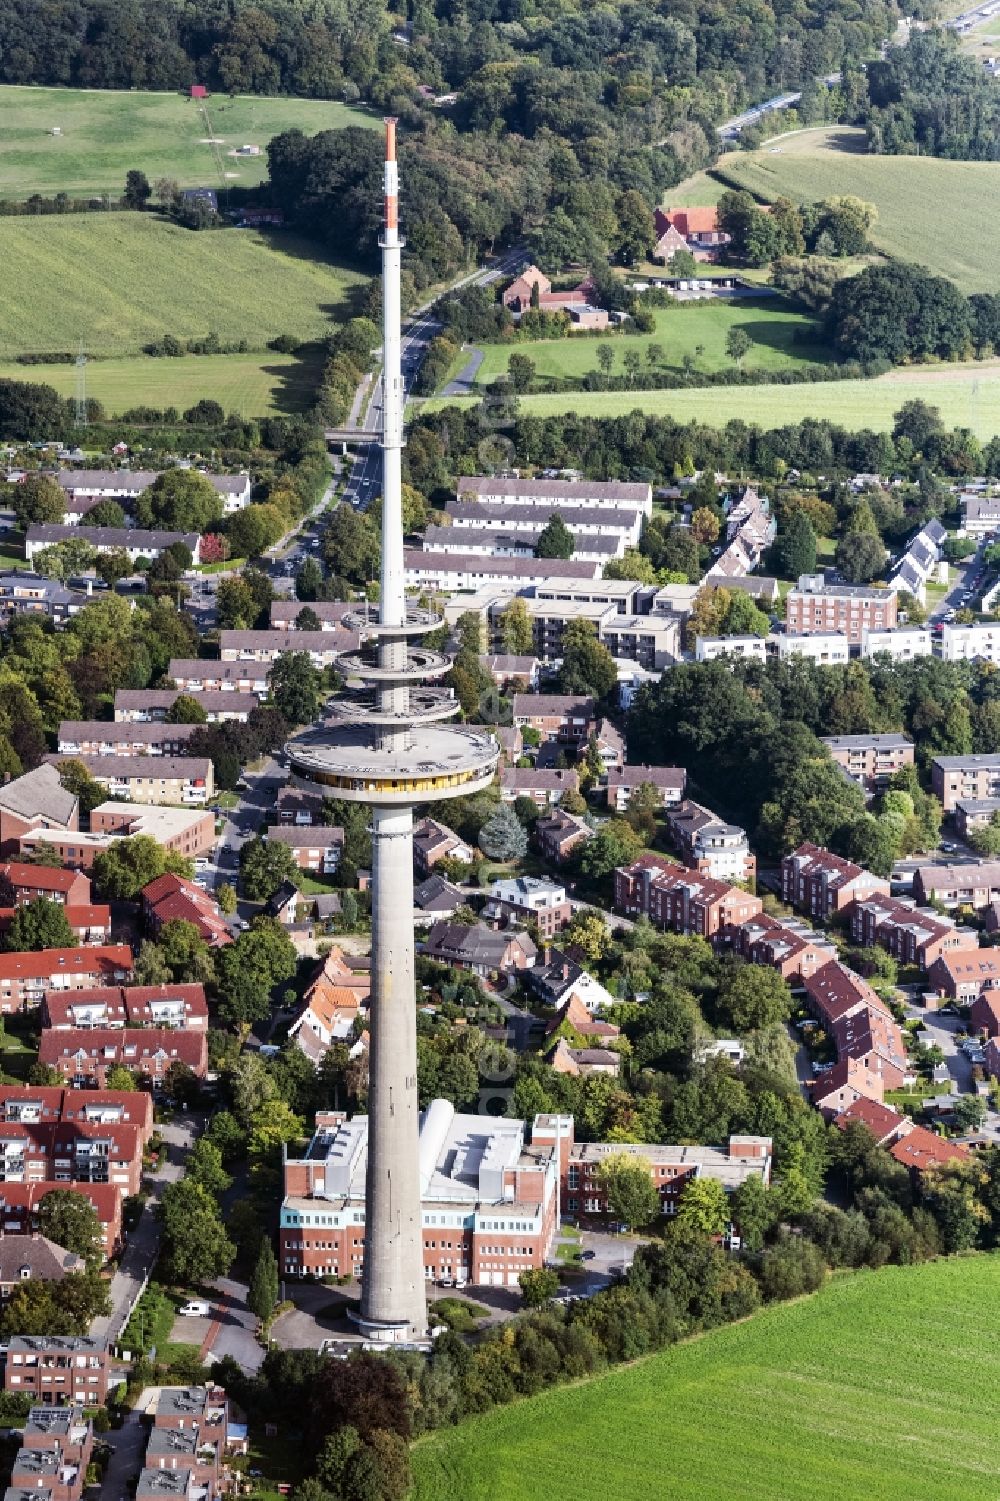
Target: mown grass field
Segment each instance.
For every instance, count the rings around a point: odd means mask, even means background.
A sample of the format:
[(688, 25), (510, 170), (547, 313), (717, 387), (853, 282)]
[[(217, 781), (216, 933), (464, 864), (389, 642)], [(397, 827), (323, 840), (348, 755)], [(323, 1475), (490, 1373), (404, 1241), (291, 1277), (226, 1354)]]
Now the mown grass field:
[(328, 332), (330, 319), (343, 313), (347, 289), (364, 281), (360, 274), (323, 259), (318, 246), (281, 232), (267, 235), (247, 230), (191, 231), (146, 214), (116, 213), (60, 217), (0, 219), (0, 261), (5, 295), (0, 300), (0, 359), (24, 352), (76, 351), (81, 340), (87, 353), (110, 356), (138, 352), (144, 344), (169, 332), (181, 337), (202, 337), (214, 330), (225, 343), (245, 339), (257, 350), (283, 331), (307, 340)]
[[(313, 402), (323, 359), (318, 349), (308, 358), (270, 353), (166, 359), (137, 356), (88, 363), (86, 378), (88, 396), (100, 400), (111, 416), (141, 405), (163, 408), (173, 406), (182, 411), (203, 398), (217, 400), (227, 412), (237, 412), (245, 416), (265, 416), (275, 412), (294, 412), (306, 409)], [(0, 378), (49, 384), (66, 398), (75, 395), (75, 365), (27, 366), (8, 362), (0, 365)]]
[(523, 353), (534, 361), (539, 378), (579, 377), (598, 368), (597, 351), (603, 341), (612, 349), (615, 359), (613, 370), (621, 374), (625, 352), (632, 349), (641, 355), (644, 370), (649, 369), (647, 354), (650, 344), (659, 344), (664, 350), (664, 362), (656, 367), (680, 371), (685, 354), (697, 359), (697, 369), (711, 371), (734, 366), (725, 351), (726, 336), (733, 327), (744, 328), (754, 343), (744, 362), (744, 369), (774, 370), (790, 368), (802, 363), (826, 362), (831, 354), (814, 319), (782, 297), (681, 303), (656, 312), (656, 331), (647, 335), (611, 335), (605, 340), (584, 336), (501, 345), (486, 345), (477, 382), (486, 385), (506, 370), (511, 352)]
[[(213, 136), (221, 138), (218, 161), (197, 102), (178, 94), (0, 86), (0, 196), (22, 198), (36, 192), (48, 195), (64, 191), (75, 197), (100, 192), (121, 193), (128, 169), (144, 170), (152, 184), (159, 177), (173, 178), (182, 186), (254, 186), (266, 177), (265, 147), (270, 137), (295, 126), (310, 134), (351, 124), (376, 126), (376, 118), (336, 102), (221, 95), (205, 102)], [(245, 145), (260, 145), (261, 157), (238, 159), (227, 154)], [(60, 136), (49, 134), (57, 126)]]
[(524, 1401), (431, 1437), (414, 1448), (414, 1501), (604, 1501), (613, 1496), (645, 1501), (996, 1501), (1000, 1416), (1000, 1350), (989, 1336), (990, 1312), (1000, 1291), (1000, 1257), (978, 1257), (881, 1271), (838, 1280), (812, 1299), (767, 1310), (750, 1320), (597, 1379)]
[[(816, 382), (793, 385), (713, 387), (673, 390), (544, 394), (521, 397), (521, 410), (544, 417), (570, 411), (579, 416), (617, 417), (637, 409), (649, 414), (721, 426), (735, 417), (770, 429), (808, 417), (823, 418), (851, 429), (891, 430), (894, 415), (906, 400), (919, 398), (939, 408), (946, 425), (970, 427), (982, 441), (1000, 432), (1000, 361), (960, 365), (900, 369), (874, 380)], [(472, 398), (437, 400), (432, 405), (462, 404)]]
[(871, 232), (872, 243), (889, 255), (920, 264), (955, 281), (965, 292), (1000, 290), (1000, 163), (962, 162), (911, 156), (871, 156), (864, 152), (864, 132), (858, 129), (833, 127), (800, 131), (774, 140), (757, 152), (725, 154), (714, 174), (733, 186), (746, 188), (768, 201), (782, 194), (799, 203), (849, 193), (876, 204), (880, 219)]

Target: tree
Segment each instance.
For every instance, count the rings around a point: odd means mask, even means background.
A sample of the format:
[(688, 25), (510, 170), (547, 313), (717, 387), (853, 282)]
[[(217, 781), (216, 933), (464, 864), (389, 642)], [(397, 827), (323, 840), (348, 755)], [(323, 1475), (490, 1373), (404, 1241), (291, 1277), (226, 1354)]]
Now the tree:
[(573, 620), (564, 628), (562, 640), (562, 665), (559, 675), (559, 691), (566, 694), (579, 693), (592, 695), (599, 699), (607, 697), (617, 685), (617, 669), (610, 651), (598, 640), (595, 628), (589, 620)]
[(189, 1108), (198, 1102), (201, 1090), (200, 1081), (192, 1068), (181, 1060), (175, 1059), (168, 1068), (164, 1078), (164, 1094), (177, 1105)]
[(296, 597), (302, 602), (313, 602), (317, 600), (323, 585), (323, 570), (317, 559), (307, 556), (295, 576), (295, 585)]
[(5, 937), (5, 946), (9, 952), (20, 952), (53, 949), (74, 948), (77, 943), (77, 938), (67, 919), (65, 909), (61, 904), (44, 897), (38, 897), (21, 906), (16, 907)]
[(510, 805), (505, 804), (500, 806), (482, 827), (478, 840), (482, 852), (491, 859), (505, 862), (520, 859), (526, 853), (528, 841), (526, 832)]
[(141, 210), (145, 209), (151, 196), (151, 188), (147, 176), (142, 170), (132, 169), (127, 172), (122, 204), (126, 209), (135, 210)]
[(317, 631), (321, 629), (321, 621), (316, 612), (308, 606), (304, 606), (299, 612), (295, 619), (295, 629), (301, 631)]
[(312, 724), (320, 715), (322, 674), (315, 668), (307, 652), (283, 652), (276, 658), (268, 676), (269, 697), (274, 706), (290, 725)]
[(255, 559), (280, 540), (287, 527), (286, 521), (275, 505), (251, 504), (231, 516), (227, 524), (227, 535), (233, 556)]
[(742, 363), (752, 345), (752, 340), (746, 329), (736, 326), (729, 330), (726, 339), (726, 353), (736, 364), (738, 369), (742, 367)]
[(805, 511), (800, 509), (795, 511), (777, 539), (776, 550), (782, 577), (797, 580), (801, 575), (814, 573), (816, 568), (816, 534), (811, 521)]
[(252, 901), (267, 901), (285, 881), (296, 881), (300, 874), (291, 851), (287, 845), (258, 836), (244, 843), (240, 852), (241, 878), (245, 896)]
[(107, 1070), (106, 1079), (106, 1087), (112, 1091), (132, 1093), (138, 1089), (134, 1073), (124, 1065), (116, 1064)]
[(539, 1308), (550, 1300), (558, 1290), (560, 1285), (558, 1273), (552, 1269), (538, 1266), (521, 1272), (518, 1279), (524, 1304), (527, 1308)]
[(23, 531), (29, 524), (48, 523), (62, 523), (65, 517), (67, 496), (65, 491), (50, 475), (30, 474), (20, 483), (6, 487), (6, 497), (15, 514), (19, 526)]
[(279, 1295), (279, 1281), (277, 1263), (269, 1240), (265, 1239), (261, 1244), (259, 1255), (250, 1281), (247, 1299), (248, 1306), (264, 1324), (268, 1323), (274, 1311)]
[(529, 390), (536, 373), (535, 362), (528, 356), (514, 351), (509, 357), (508, 366), (508, 374), (515, 391), (520, 394)]
[(594, 836), (583, 845), (580, 854), (580, 868), (584, 874), (595, 880), (604, 880), (611, 876), (617, 867), (630, 865), (643, 850), (643, 841), (624, 818), (614, 818), (603, 823)]
[(788, 983), (775, 971), (760, 965), (735, 964), (725, 967), (718, 993), (717, 1008), (723, 1023), (741, 1033), (757, 1030), (775, 1023), (788, 1021), (792, 1007)]
[(611, 948), (611, 937), (604, 919), (596, 912), (581, 910), (576, 913), (563, 934), (562, 943), (579, 948), (590, 962), (597, 963), (607, 956)]
[(725, 1189), (717, 1178), (694, 1178), (685, 1185), (677, 1211), (677, 1223), (690, 1229), (711, 1237), (724, 1235), (729, 1223), (730, 1215), (728, 1198)]
[(539, 535), (535, 545), (535, 553), (537, 558), (546, 558), (571, 559), (574, 551), (574, 542), (573, 535), (557, 511), (551, 515), (546, 525)]
[(175, 724), (202, 724), (208, 722), (208, 714), (196, 696), (185, 693), (180, 693), (168, 710), (165, 716), (165, 722)]
[(746, 1251), (757, 1252), (763, 1247), (765, 1237), (773, 1222), (768, 1192), (761, 1177), (755, 1174), (745, 1180), (736, 1190), (732, 1199), (732, 1218), (738, 1229)]
[(632, 1230), (651, 1224), (661, 1213), (660, 1196), (645, 1162), (621, 1151), (608, 1157), (599, 1165), (598, 1181), (606, 1197), (610, 1213)]
[(215, 1198), (198, 1182), (181, 1180), (166, 1185), (156, 1211), (162, 1227), (161, 1268), (168, 1281), (183, 1284), (211, 1281), (227, 1273), (235, 1257), (235, 1248), (226, 1234)]
[(223, 882), (216, 891), (216, 899), (220, 909), (225, 916), (231, 916), (236, 913), (238, 905), (237, 892), (230, 882)]
[(533, 623), (524, 599), (516, 595), (500, 614), (498, 625), (505, 651), (513, 655), (531, 655), (534, 649), (534, 638)]
[(699, 544), (705, 546), (711, 546), (718, 539), (721, 528), (719, 519), (715, 512), (707, 507), (699, 507), (693, 513), (691, 520), (691, 532)]
[(241, 933), (237, 940), (219, 951), (216, 959), (219, 981), (219, 1010), (223, 1019), (246, 1030), (269, 1014), (271, 993), (275, 986), (294, 977), (297, 964), (296, 949), (280, 925), (268, 919), (257, 919), (248, 932)]
[(214, 964), (207, 943), (195, 923), (181, 919), (172, 919), (163, 923), (159, 933), (158, 949), (172, 980), (178, 983), (199, 983), (211, 985), (215, 978)]
[(202, 533), (223, 517), (223, 498), (206, 477), (193, 469), (172, 468), (158, 475), (155, 481), (135, 499), (134, 508), (137, 524), (143, 527)]
[(81, 539), (73, 538), (42, 549), (34, 554), (32, 565), (35, 572), (45, 577), (52, 578), (64, 583), (71, 576), (82, 573), (95, 566), (98, 555), (96, 549), (89, 543)]
[(172, 873), (190, 880), (194, 874), (192, 862), (171, 849), (167, 850), (149, 835), (135, 835), (125, 839), (116, 840), (108, 849), (100, 851), (94, 859), (93, 878), (103, 894), (112, 899), (134, 901), (145, 886), (165, 873)]
[(104, 1262), (104, 1244), (102, 1228), (96, 1211), (84, 1193), (68, 1189), (58, 1189), (47, 1193), (41, 1200), (38, 1207), (38, 1227), (41, 1234), (63, 1248), (81, 1257), (90, 1271), (95, 1271)]
[(870, 582), (882, 572), (885, 564), (885, 548), (879, 537), (866, 531), (848, 532), (837, 544), (835, 559), (838, 568), (849, 582), (857, 584)]
[(99, 502), (86, 513), (86, 525), (91, 526), (108, 527), (121, 529), (127, 526), (126, 514), (122, 507), (117, 501), (107, 499)]

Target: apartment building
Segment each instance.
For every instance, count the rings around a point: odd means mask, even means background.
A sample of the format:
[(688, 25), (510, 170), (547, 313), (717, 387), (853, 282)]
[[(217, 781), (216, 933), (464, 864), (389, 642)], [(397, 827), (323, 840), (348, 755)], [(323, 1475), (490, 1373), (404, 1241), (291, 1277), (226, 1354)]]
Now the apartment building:
[(18, 1184), (55, 1182), (62, 1186), (77, 1182), (118, 1187), (124, 1195), (136, 1194), (141, 1187), (143, 1134), (138, 1124), (64, 1120), (56, 1123), (0, 1122), (0, 1182)]
[[(119, 724), (154, 723), (163, 721), (181, 694), (179, 689), (116, 690), (114, 704), (114, 719)], [(202, 692), (197, 700), (210, 723), (230, 721), (245, 722), (251, 710), (259, 705), (257, 695), (231, 692)]]
[(296, 599), (276, 599), (271, 602), (269, 617), (270, 629), (289, 632), (297, 628), (296, 623), (303, 609), (308, 608), (318, 619), (320, 629), (324, 631), (342, 630), (344, 617), (357, 607), (351, 601), (310, 601), (308, 605)]
[(552, 881), (530, 877), (513, 877), (493, 880), (490, 889), (490, 897), (483, 914), (487, 921), (504, 922), (535, 923), (542, 940), (550, 940), (569, 924), (573, 911), (564, 887)]
[[(73, 502), (90, 502), (92, 506), (105, 499), (128, 501), (136, 499), (160, 477), (158, 471), (121, 470), (85, 470), (58, 470), (55, 476), (56, 481), (67, 494), (67, 508)], [(243, 508), (251, 500), (250, 474), (218, 475), (199, 470), (201, 474), (223, 498), (225, 515)]]
[(578, 747), (586, 742), (595, 729), (597, 720), (594, 698), (573, 695), (518, 693), (512, 699), (512, 717), (514, 725), (523, 731), (526, 727), (537, 731), (545, 740)]
[(219, 639), (220, 661), (255, 662), (272, 666), (279, 656), (290, 653), (307, 653), (314, 667), (325, 668), (334, 665), (339, 657), (358, 648), (361, 639), (357, 633), (338, 627), (315, 631), (289, 630), (263, 630), (259, 631), (221, 630)]
[(754, 882), (756, 874), (756, 858), (750, 849), (746, 832), (741, 827), (722, 820), (709, 810), (689, 799), (684, 799), (677, 803), (666, 805), (666, 824), (671, 840), (687, 866), (712, 879), (725, 882)]
[(851, 646), (860, 646), (866, 632), (877, 630), (893, 630), (897, 622), (897, 595), (888, 589), (865, 586), (829, 583), (822, 574), (800, 576), (796, 587), (786, 595), (786, 631), (790, 636), (837, 632), (846, 636)]
[(868, 630), (863, 635), (861, 656), (867, 658), (884, 656), (893, 661), (909, 661), (932, 655), (932, 634), (930, 628), (906, 626), (888, 630)]
[(513, 688), (521, 691), (537, 689), (541, 665), (537, 657), (530, 655), (520, 655), (505, 653), (480, 654), (479, 664), (490, 676), (501, 692), (508, 692)]
[(786, 980), (795, 981), (812, 974), (837, 957), (837, 951), (831, 942), (804, 923), (793, 919), (778, 919), (762, 913), (733, 930), (729, 936), (734, 951), (752, 963), (766, 965), (775, 970)]
[(696, 638), (695, 651), (695, 661), (700, 662), (709, 662), (725, 658), (737, 660), (754, 660), (764, 663), (768, 657), (766, 638), (752, 635), (711, 636), (700, 635)]
[(13, 1336), (10, 1340), (4, 1371), (4, 1390), (29, 1394), (36, 1401), (46, 1405), (63, 1406), (70, 1404), (92, 1407), (104, 1404), (107, 1398), (111, 1361), (107, 1340), (99, 1337), (47, 1335), (43, 1336)]
[(63, 787), (57, 769), (45, 763), (0, 787), (0, 851), (7, 854), (17, 852), (19, 839), (28, 832), (44, 830), (69, 831), (79, 830), (79, 800)]
[(46, 993), (42, 1006), (42, 1026), (54, 1030), (137, 1027), (167, 1028), (208, 1032), (208, 1009), (204, 988), (201, 984), (171, 983), (153, 986), (107, 987), (63, 993)]
[(964, 839), (972, 829), (988, 826), (1000, 809), (1000, 796), (981, 799), (963, 799), (957, 802), (954, 809), (955, 828)]
[(647, 484), (613, 481), (602, 482), (582, 478), (570, 480), (539, 477), (461, 476), (457, 485), (457, 499), (459, 503), (480, 505), (511, 504), (539, 509), (546, 515), (556, 511), (568, 521), (567, 513), (591, 510), (614, 513), (622, 509), (631, 509), (646, 517), (652, 516), (652, 487)]
[(66, 1122), (88, 1125), (133, 1125), (139, 1129), (142, 1146), (146, 1145), (152, 1133), (154, 1116), (152, 1096), (143, 1091), (108, 1091), (96, 1090), (78, 1091), (61, 1087), (8, 1084), (0, 1086), (0, 1121), (30, 1125)]
[(90, 906), (91, 900), (91, 883), (88, 877), (77, 871), (11, 861), (0, 866), (0, 901), (7, 905), (21, 906), (42, 897), (64, 907)]
[[(562, 1207), (567, 1214), (581, 1216), (587, 1221), (612, 1217), (600, 1172), (608, 1158), (620, 1152), (647, 1167), (660, 1198), (661, 1214), (668, 1218), (675, 1215), (686, 1185), (696, 1180), (711, 1179), (721, 1183), (727, 1194), (733, 1193), (750, 1178), (759, 1178), (766, 1186), (770, 1181), (773, 1142), (767, 1137), (731, 1136), (725, 1147), (637, 1143), (578, 1143), (572, 1138), (572, 1122), (562, 1175)], [(542, 1139), (539, 1123), (553, 1118), (538, 1117), (532, 1135), (533, 1142)]]
[(880, 945), (901, 963), (917, 965), (927, 971), (937, 958), (948, 952), (978, 947), (978, 934), (967, 928), (957, 927), (955, 923), (913, 903), (894, 899), (883, 894), (874, 894), (869, 897), (856, 900), (849, 908), (853, 940), (866, 946)]
[[(407, 589), (438, 592), (477, 591), (488, 585), (513, 585), (517, 588), (531, 584), (538, 576), (540, 564), (534, 557), (498, 556), (494, 554), (428, 552), (407, 547), (404, 551), (404, 581)], [(544, 559), (546, 575), (572, 580), (593, 580), (601, 577), (602, 564), (594, 561), (554, 559)]]
[[(465, 1279), (474, 1284), (516, 1287), (522, 1271), (543, 1265), (556, 1230), (557, 1162), (555, 1142), (529, 1140), (525, 1122), (486, 1114), (458, 1114), (449, 1101), (437, 1099), (422, 1112), (420, 1130), (424, 1273), (428, 1281), (448, 1277)], [(303, 1158), (286, 1158), (279, 1235), (281, 1276), (360, 1276), (364, 1258), (365, 1175), (367, 1163), (367, 1117), (329, 1112), (316, 1116), (316, 1130)]]
[(472, 925), (441, 920), (433, 924), (421, 949), (426, 957), (460, 968), (468, 969), (483, 978), (530, 969), (537, 959), (537, 947), (528, 934), (519, 930), (499, 931), (480, 923)]
[[(65, 906), (62, 910), (76, 943), (81, 946), (106, 945), (111, 939), (111, 906), (97, 904)], [(6, 938), (18, 912), (18, 907), (0, 907), (0, 936)]]
[(846, 909), (855, 901), (876, 893), (890, 895), (890, 884), (858, 865), (807, 841), (782, 859), (782, 900), (819, 921), (827, 921), (835, 914)]
[(124, 1066), (146, 1079), (155, 1088), (162, 1087), (172, 1064), (185, 1064), (200, 1079), (207, 1073), (207, 1039), (204, 1031), (154, 1027), (142, 1028), (94, 1028), (86, 1027), (42, 1031), (39, 1061), (58, 1070), (66, 1082), (74, 1088), (104, 1088), (109, 1070), (116, 1066)]
[[(546, 522), (540, 515), (534, 528), (509, 531), (499, 526), (488, 526), (481, 530), (459, 529), (449, 525), (427, 525), (422, 536), (422, 549), (424, 553), (471, 556), (510, 557), (537, 561), (536, 545), (544, 530)], [(578, 531), (571, 534), (573, 542), (572, 560), (598, 563), (603, 568), (611, 559), (621, 557), (625, 549), (625, 540), (623, 535), (599, 535), (592, 532), (584, 533)]]
[(322, 875), (333, 875), (339, 867), (344, 846), (344, 832), (342, 828), (330, 826), (302, 827), (280, 825), (268, 827), (264, 832), (265, 840), (275, 844), (281, 844), (289, 849), (298, 869)]
[(260, 698), (267, 693), (270, 662), (262, 663), (247, 660), (229, 661), (175, 658), (170, 660), (166, 674), (175, 682), (178, 691), (198, 697), (205, 693), (229, 693)]
[(57, 744), (60, 755), (121, 757), (182, 756), (186, 754), (187, 742), (200, 726), (195, 724), (172, 724), (164, 722), (140, 721), (113, 722), (101, 721), (63, 721), (59, 727)]
[[(474, 501), (460, 499), (446, 503), (445, 510), (450, 519), (450, 529), (458, 535), (471, 536), (482, 530), (500, 531), (505, 534), (535, 538), (548, 520), (543, 508), (529, 504), (499, 501)], [(640, 540), (643, 514), (639, 509), (626, 507), (573, 506), (560, 513), (567, 528), (575, 538), (601, 537), (621, 540), (624, 548), (636, 547)]]
[(630, 866), (615, 871), (615, 908), (630, 917), (647, 916), (654, 924), (688, 936), (700, 936), (718, 943), (726, 942), (728, 930), (757, 917), (763, 911), (761, 900), (742, 889), (672, 864), (664, 857), (646, 853)]
[(606, 802), (609, 809), (617, 813), (623, 813), (627, 808), (635, 791), (642, 786), (652, 786), (659, 795), (660, 806), (673, 807), (681, 803), (686, 786), (686, 771), (681, 768), (627, 764), (616, 770), (609, 770), (606, 780)]
[(972, 536), (977, 537), (991, 536), (1000, 529), (1000, 495), (988, 495), (972, 491), (961, 494), (962, 522), (962, 530)]
[(953, 812), (960, 801), (1000, 798), (1000, 753), (934, 757), (931, 766), (932, 792), (941, 801), (944, 812)]
[(149, 835), (166, 848), (192, 859), (213, 849), (216, 841), (214, 813), (194, 807), (187, 809), (110, 800), (101, 804), (90, 813), (90, 833), (52, 829), (40, 829), (22, 835), (19, 840), (19, 853), (36, 854), (42, 850), (58, 854), (63, 866), (84, 871), (90, 870), (97, 855), (119, 839), (139, 834)]
[(946, 662), (969, 661), (982, 661), (994, 663), (1000, 660), (1000, 624), (994, 623), (959, 625), (944, 623), (934, 642), (934, 654)]
[(93, 1449), (93, 1423), (85, 1417), (83, 1408), (77, 1407), (56, 1408), (37, 1405), (31, 1409), (22, 1431), (21, 1440), (23, 1448), (60, 1453), (65, 1462), (80, 1466), (85, 1473)]
[[(930, 967), (929, 978), (937, 992), (950, 1000), (973, 1007), (970, 1021), (974, 1029), (984, 1028), (991, 1036), (1000, 1034), (1000, 1017), (996, 1013), (1000, 983), (1000, 949), (979, 949), (973, 945), (960, 951), (943, 953)], [(981, 999), (986, 1004), (976, 1010)]]
[(280, 788), (275, 801), (275, 809), (277, 816), (277, 824), (298, 827), (316, 826), (323, 824), (323, 807), (324, 799), (318, 795), (305, 792), (298, 788), (288, 785)]
[(521, 796), (531, 797), (540, 808), (556, 803), (567, 790), (579, 791), (579, 777), (576, 771), (567, 770), (507, 767), (500, 772), (501, 799), (512, 804)]
[(106, 984), (122, 984), (129, 978), (134, 958), (131, 949), (124, 945), (96, 945), (69, 949), (52, 949), (34, 952), (0, 954), (0, 1014), (12, 1014), (41, 1004), (46, 991), (87, 989)]
[(68, 1191), (78, 1194), (91, 1204), (100, 1225), (103, 1253), (106, 1260), (117, 1254), (123, 1244), (123, 1191), (116, 1183), (70, 1182), (50, 1179), (30, 1182), (0, 1181), (0, 1235), (29, 1235), (38, 1231), (40, 1206), (46, 1195), (54, 1191)]
[[(73, 758), (80, 761), (93, 778), (106, 786), (112, 797), (127, 798), (137, 803), (170, 804), (185, 806), (202, 806), (215, 794), (213, 766), (209, 758), (160, 756), (111, 756), (81, 755)], [(58, 766), (65, 757), (51, 754), (44, 759)]]
[(25, 555), (29, 564), (37, 553), (50, 546), (69, 541), (83, 541), (102, 553), (125, 551), (133, 564), (141, 559), (154, 560), (177, 543), (189, 549), (195, 564), (200, 562), (201, 536), (196, 532), (189, 533), (131, 528), (99, 527), (42, 523), (27, 526), (25, 542)]
[(913, 882), (914, 896), (922, 903), (937, 900), (947, 907), (966, 906), (979, 910), (1000, 899), (1000, 861), (976, 861), (954, 865), (930, 865), (918, 867), (914, 873)]
[(805, 635), (769, 635), (766, 639), (767, 656), (783, 660), (794, 658), (805, 658), (821, 665), (841, 665), (847, 663), (850, 657), (849, 643), (846, 635), (834, 632)]
[(8, 615), (25, 614), (49, 618), (58, 625), (63, 624), (88, 603), (88, 594), (81, 590), (70, 590), (56, 580), (25, 573), (0, 573), (0, 610)]
[(883, 1089), (899, 1089), (911, 1075), (902, 1034), (888, 1010), (872, 988), (861, 976), (838, 962), (831, 962), (804, 979), (806, 1003), (835, 1044), (839, 1061), (850, 1058), (881, 1078)]
[(904, 767), (914, 765), (914, 745), (905, 735), (889, 733), (821, 737), (833, 760), (854, 780), (870, 792), (883, 788), (894, 774)]

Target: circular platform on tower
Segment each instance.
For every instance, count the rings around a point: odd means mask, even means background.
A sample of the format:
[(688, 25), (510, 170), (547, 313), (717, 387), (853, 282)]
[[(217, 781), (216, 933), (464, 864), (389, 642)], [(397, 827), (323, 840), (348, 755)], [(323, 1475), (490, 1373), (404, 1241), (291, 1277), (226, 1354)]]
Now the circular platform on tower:
[(326, 704), (330, 719), (347, 724), (362, 724), (393, 727), (428, 723), (452, 718), (459, 713), (460, 704), (446, 689), (411, 688), (408, 693), (408, 706), (405, 711), (395, 712), (380, 707), (378, 692), (358, 693), (350, 696), (340, 695)]
[(402, 684), (421, 681), (426, 678), (443, 676), (454, 665), (449, 658), (438, 653), (421, 648), (407, 648), (405, 663), (398, 667), (385, 667), (379, 664), (376, 658), (369, 658), (359, 653), (346, 654), (337, 659), (337, 668), (347, 678), (356, 678), (376, 684)]
[(380, 636), (418, 636), (429, 632), (442, 625), (442, 617), (430, 610), (407, 604), (401, 625), (390, 626), (382, 625), (379, 605), (370, 603), (354, 606), (342, 619), (345, 628), (359, 633), (371, 639)]
[(318, 785), (329, 796), (391, 807), (472, 794), (491, 784), (499, 759), (499, 745), (489, 733), (464, 727), (417, 725), (399, 748), (383, 749), (372, 747), (370, 730), (365, 727), (326, 725), (306, 733), (286, 746), (290, 769), (297, 779)]

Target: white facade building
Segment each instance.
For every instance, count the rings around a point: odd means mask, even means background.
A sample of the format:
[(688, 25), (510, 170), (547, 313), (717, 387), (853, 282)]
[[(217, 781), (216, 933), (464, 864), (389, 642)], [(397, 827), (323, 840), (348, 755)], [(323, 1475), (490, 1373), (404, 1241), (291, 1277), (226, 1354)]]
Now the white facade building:
[(782, 660), (794, 657), (806, 657), (815, 662), (825, 664), (843, 664), (849, 661), (849, 641), (843, 633), (834, 632), (803, 636), (774, 635), (767, 638), (768, 653)]
[(935, 645), (935, 654), (945, 661), (981, 661), (1000, 662), (1000, 622), (974, 625), (944, 625)]
[(869, 630), (864, 632), (861, 655), (868, 658), (878, 655), (886, 655), (895, 661), (909, 661), (932, 654), (932, 634), (930, 628), (918, 627), (904, 627), (890, 630)]
[(699, 662), (713, 661), (721, 657), (730, 657), (736, 659), (751, 659), (765, 662), (767, 654), (767, 643), (765, 638), (751, 635), (716, 637), (701, 636), (697, 638), (695, 650), (695, 660)]

